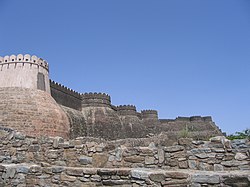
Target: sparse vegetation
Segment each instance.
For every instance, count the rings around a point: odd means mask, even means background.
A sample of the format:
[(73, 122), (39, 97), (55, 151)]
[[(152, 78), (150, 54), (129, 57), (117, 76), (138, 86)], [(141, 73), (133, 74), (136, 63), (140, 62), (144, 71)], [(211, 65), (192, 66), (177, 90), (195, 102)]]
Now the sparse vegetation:
[(185, 128), (182, 129), (178, 134), (178, 138), (186, 138), (190, 137), (190, 133), (187, 125), (186, 124)]
[(231, 140), (236, 139), (249, 139), (250, 141), (250, 130), (248, 127), (247, 129), (242, 131), (243, 132), (237, 132), (228, 136), (226, 137)]

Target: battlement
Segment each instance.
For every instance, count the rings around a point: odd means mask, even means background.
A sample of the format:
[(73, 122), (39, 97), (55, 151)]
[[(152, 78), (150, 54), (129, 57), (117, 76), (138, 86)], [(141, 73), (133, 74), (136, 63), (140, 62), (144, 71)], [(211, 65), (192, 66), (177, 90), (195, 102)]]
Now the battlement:
[(179, 116), (174, 120), (179, 121), (194, 122), (212, 122), (212, 117), (210, 116), (204, 116), (206, 117), (198, 116), (184, 117), (182, 117)]
[(85, 93), (81, 95), (82, 99), (82, 107), (90, 107), (94, 106), (105, 107), (111, 107), (111, 98), (108, 94), (104, 93), (98, 93), (94, 92), (96, 93), (89, 92), (91, 93)]
[(65, 86), (50, 79), (50, 84), (51, 88), (53, 88), (62, 91), (60, 92), (65, 92), (63, 93), (68, 94), (75, 97), (79, 99), (81, 99), (81, 94)]
[(141, 114), (142, 119), (158, 119), (158, 112), (155, 110), (143, 110), (142, 109)]
[(124, 116), (128, 115), (132, 115), (137, 116), (136, 106), (132, 105), (120, 105), (116, 107), (117, 110), (120, 115), (126, 115)]
[(38, 58), (38, 57), (34, 55), (32, 56), (28, 54), (23, 55), (21, 54), (16, 55), (18, 56), (14, 55), (0, 57), (0, 87), (5, 87), (3, 88), (12, 87), (17, 87), (42, 90), (47, 92), (50, 93), (49, 78), (49, 66), (47, 62), (41, 58)]
[(48, 61), (43, 60), (42, 58), (38, 58), (38, 57), (34, 55), (32, 56), (28, 54), (22, 55), (23, 54), (19, 54), (16, 56), (17, 55), (13, 55), (7, 56), (9, 55), (2, 57), (0, 57), (0, 65), (11, 64), (15, 63), (13, 64), (22, 63), (24, 65), (26, 63), (30, 64), (31, 65), (35, 65), (40, 66), (46, 69), (47, 70), (49, 70), (49, 66), (47, 62)]

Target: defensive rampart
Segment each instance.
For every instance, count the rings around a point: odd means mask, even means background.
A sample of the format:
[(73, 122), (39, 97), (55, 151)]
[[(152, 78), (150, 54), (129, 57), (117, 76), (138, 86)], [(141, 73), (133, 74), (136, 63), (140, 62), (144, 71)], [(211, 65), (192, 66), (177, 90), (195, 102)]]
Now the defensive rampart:
[(50, 80), (50, 84), (51, 94), (54, 99), (55, 99), (58, 104), (74, 109), (79, 110), (81, 110), (81, 94), (60, 84), (54, 81)]
[(0, 126), (8, 128), (12, 128), (22, 132), (28, 135), (37, 136), (45, 135), (54, 136), (61, 136), (67, 138), (69, 135), (70, 128), (68, 119), (66, 115), (63, 111), (60, 106), (58, 106), (51, 96), (46, 92), (40, 90), (36, 90), (25, 88), (21, 88), (16, 87), (12, 88), (0, 88), (0, 96), (1, 94), (0, 103)]
[(116, 106), (112, 105), (110, 96), (105, 93), (87, 93), (81, 94), (56, 82), (49, 80), (49, 66), (46, 61), (34, 55), (19, 55), (0, 57), (0, 90), (1, 94), (0, 103), (0, 124), (6, 127), (10, 127), (26, 133), (29, 135), (41, 135), (62, 136), (66, 138), (72, 138), (80, 136), (89, 136), (99, 138), (104, 138), (110, 140), (132, 138), (143, 138), (163, 133), (168, 134), (172, 139), (176, 139), (182, 131), (190, 136), (199, 139), (205, 139), (213, 135), (221, 135), (222, 133), (212, 121), (210, 117), (204, 117), (196, 116), (189, 118), (178, 118), (174, 120), (159, 120), (157, 110), (144, 110), (137, 112), (136, 107), (132, 105), (124, 105)]
[(107, 107), (111, 108), (111, 99), (109, 95), (104, 93), (85, 93), (83, 94), (82, 95), (82, 108), (89, 107)]
[(50, 93), (49, 75), (48, 70), (49, 72), (49, 67), (47, 62), (44, 60), (34, 55), (32, 56), (27, 54), (25, 55), (20, 54), (16, 56), (14, 55), (2, 57), (0, 57), (0, 87), (17, 87), (42, 90), (47, 92)]
[(118, 111), (119, 115), (124, 116), (129, 116), (129, 115), (133, 116), (137, 116), (137, 114), (136, 107), (133, 105), (120, 105), (116, 107), (117, 111)]

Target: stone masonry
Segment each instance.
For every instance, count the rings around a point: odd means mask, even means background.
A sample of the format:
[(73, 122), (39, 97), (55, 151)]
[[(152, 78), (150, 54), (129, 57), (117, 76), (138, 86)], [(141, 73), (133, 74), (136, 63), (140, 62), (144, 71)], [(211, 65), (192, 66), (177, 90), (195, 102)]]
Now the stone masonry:
[(157, 145), (153, 142), (142, 146), (132, 146), (133, 140), (125, 143), (122, 141), (108, 141), (92, 138), (80, 137), (68, 141), (60, 137), (29, 137), (7, 128), (0, 130), (0, 186), (16, 186), (20, 187), (29, 186), (114, 186), (132, 187), (143, 186), (161, 186), (172, 187), (189, 186), (193, 187), (210, 186), (233, 186), (246, 187), (250, 185), (250, 144), (249, 140), (239, 140), (229, 141), (221, 137), (215, 137), (208, 141), (197, 141), (187, 138), (183, 138), (171, 146)]
[(112, 105), (110, 96), (104, 93), (87, 93), (81, 94), (53, 81), (49, 80), (49, 66), (46, 61), (34, 55), (19, 55), (0, 57), (0, 92), (2, 96), (0, 99), (0, 126), (12, 128), (20, 131), (29, 135), (39, 135), (61, 136), (65, 138), (75, 138), (81, 136), (88, 136), (110, 140), (132, 138), (144, 138), (164, 133), (169, 139), (174, 140), (183, 136), (182, 132), (186, 131), (185, 136), (197, 139), (207, 139), (212, 136), (218, 135), (222, 135), (220, 129), (216, 126), (211, 117), (194, 116), (189, 118), (179, 117), (174, 120), (162, 119), (158, 119), (158, 112), (155, 110), (143, 110), (139, 113), (134, 105), (124, 105), (116, 106)]
[(250, 187), (250, 140), (236, 140), (230, 141), (225, 138), (210, 116), (204, 117), (199, 116), (185, 117), (178, 117), (174, 119), (158, 119), (158, 112), (154, 110), (143, 110), (139, 113), (134, 105), (126, 105), (114, 106), (111, 101), (111, 97), (104, 93), (79, 93), (49, 79), (49, 67), (46, 61), (35, 56), (18, 54), (0, 58), (0, 187), (45, 187), (70, 186), (81, 187), (102, 186), (137, 187), (141, 186), (160, 187), (200, 187), (204, 186), (225, 187)]

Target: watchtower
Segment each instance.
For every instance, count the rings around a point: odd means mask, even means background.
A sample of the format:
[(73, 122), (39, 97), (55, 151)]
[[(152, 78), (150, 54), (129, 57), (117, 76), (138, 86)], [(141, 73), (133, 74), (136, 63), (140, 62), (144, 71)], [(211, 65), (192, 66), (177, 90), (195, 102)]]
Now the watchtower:
[(0, 57), (0, 87), (17, 87), (22, 88), (37, 89), (45, 91), (49, 93), (50, 93), (49, 74), (49, 67), (47, 62), (41, 58), (38, 58), (38, 57), (34, 55), (32, 56), (28, 54), (24, 55), (20, 54), (18, 55), (12, 55), (10, 56)]
[(0, 114), (2, 115), (0, 118), (0, 126), (15, 129), (28, 135), (35, 136), (45, 135), (52, 136), (59, 136), (68, 138), (70, 129), (69, 121), (67, 115), (52, 97), (50, 93), (49, 70), (48, 63), (44, 60), (33, 55), (33, 56), (27, 54), (23, 55), (20, 54), (16, 56), (15, 55), (0, 57), (0, 107)]

